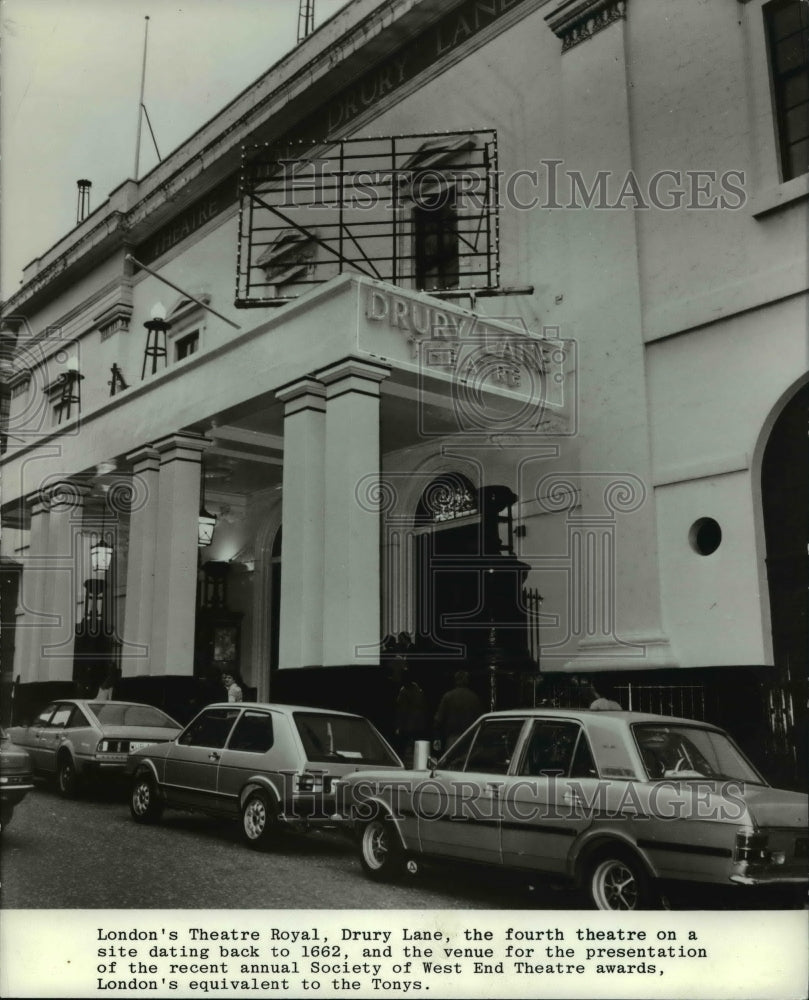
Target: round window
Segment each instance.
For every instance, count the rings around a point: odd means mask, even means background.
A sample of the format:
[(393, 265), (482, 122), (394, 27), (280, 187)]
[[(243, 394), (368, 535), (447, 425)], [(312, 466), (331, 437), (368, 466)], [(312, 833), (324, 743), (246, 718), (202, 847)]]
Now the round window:
[(719, 523), (713, 518), (705, 517), (697, 520), (691, 527), (689, 534), (689, 541), (694, 551), (701, 555), (706, 556), (710, 555), (716, 551), (721, 543), (722, 533)]

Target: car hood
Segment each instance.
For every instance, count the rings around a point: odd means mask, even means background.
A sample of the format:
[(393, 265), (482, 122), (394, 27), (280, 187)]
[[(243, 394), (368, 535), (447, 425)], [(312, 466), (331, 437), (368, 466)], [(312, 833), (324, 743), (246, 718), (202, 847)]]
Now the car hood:
[(797, 828), (806, 830), (809, 825), (809, 797), (802, 793), (780, 789), (751, 785), (745, 785), (743, 797), (751, 817), (759, 827), (782, 827)]
[(130, 725), (120, 726), (105, 726), (101, 727), (105, 738), (118, 739), (162, 741), (174, 740), (178, 735), (180, 731), (174, 728), (164, 727), (134, 726)]
[(31, 770), (31, 759), (29, 754), (23, 749), (17, 747), (8, 741), (3, 740), (0, 746), (0, 771), (4, 774), (11, 774), (26, 773)]

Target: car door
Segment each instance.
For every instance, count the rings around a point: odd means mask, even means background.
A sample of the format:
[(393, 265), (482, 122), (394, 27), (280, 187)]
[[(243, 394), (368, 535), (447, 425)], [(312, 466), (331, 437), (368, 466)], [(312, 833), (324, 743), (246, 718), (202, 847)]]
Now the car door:
[(57, 752), (66, 738), (67, 727), (78, 710), (76, 706), (71, 703), (57, 703), (53, 712), (47, 723), (41, 730), (38, 737), (41, 769), (48, 772), (55, 772)]
[(597, 802), (598, 774), (590, 746), (582, 726), (577, 721), (554, 718), (533, 720), (514, 773), (506, 777), (501, 812), (501, 839), (504, 865), (553, 872), (565, 872), (568, 855), (576, 837), (591, 825)]
[(241, 711), (235, 707), (216, 707), (203, 710), (168, 748), (163, 775), (164, 792), (168, 801), (174, 804), (221, 811), (217, 793), (218, 771), (223, 749), (234, 723)]
[(249, 778), (259, 772), (276, 777), (283, 763), (272, 751), (276, 740), (272, 714), (266, 711), (245, 709), (230, 734), (226, 747), (222, 750), (218, 768), (217, 791), (221, 809), (238, 814), (240, 792)]
[(511, 766), (525, 722), (522, 717), (484, 718), (442, 759), (432, 774), (414, 792), (414, 808), (417, 816), (421, 849), (425, 853), (488, 863), (501, 863), (500, 828), (501, 795), (505, 777)]
[(35, 770), (42, 771), (46, 769), (47, 753), (47, 745), (43, 738), (43, 734), (48, 725), (50, 719), (56, 709), (56, 703), (49, 703), (38, 715), (31, 725), (23, 729), (13, 731), (13, 739), (16, 744), (27, 749), (32, 759), (32, 763)]

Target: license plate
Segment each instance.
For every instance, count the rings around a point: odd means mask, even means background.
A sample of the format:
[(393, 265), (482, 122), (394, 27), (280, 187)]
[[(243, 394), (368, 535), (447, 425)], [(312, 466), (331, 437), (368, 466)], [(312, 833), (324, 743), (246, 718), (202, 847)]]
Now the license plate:
[(809, 857), (809, 838), (806, 837), (796, 839), (795, 844), (795, 850), (794, 854), (796, 858), (804, 858)]
[(130, 744), (130, 752), (134, 752), (141, 749), (146, 747), (152, 745), (150, 741), (131, 741)]

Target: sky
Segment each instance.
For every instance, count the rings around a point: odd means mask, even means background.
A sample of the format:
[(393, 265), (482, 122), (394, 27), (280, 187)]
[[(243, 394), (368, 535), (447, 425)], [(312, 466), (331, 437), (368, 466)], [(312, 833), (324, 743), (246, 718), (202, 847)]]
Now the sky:
[[(21, 285), (23, 267), (65, 235), (76, 224), (77, 178), (91, 179), (91, 211), (103, 202), (111, 191), (134, 173), (136, 130), (146, 14), (150, 17), (145, 95), (144, 102), (163, 158), (296, 45), (299, 0), (150, 0), (0, 0), (0, 145), (0, 298), (9, 298)], [(142, 129), (140, 177), (158, 162), (145, 120)], [(316, 28), (344, 6), (347, 0), (316, 0)]]

